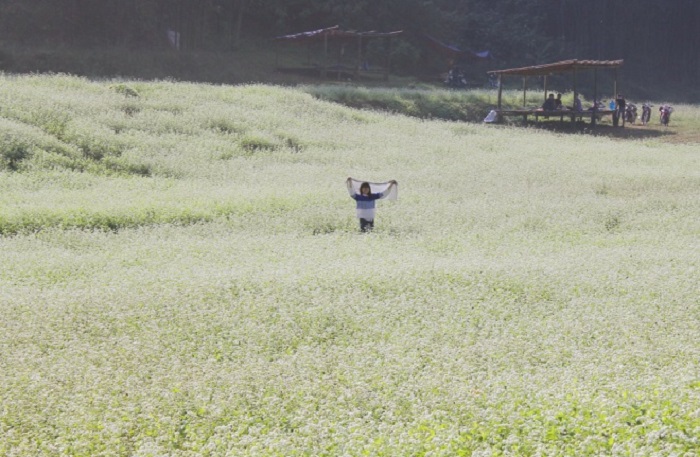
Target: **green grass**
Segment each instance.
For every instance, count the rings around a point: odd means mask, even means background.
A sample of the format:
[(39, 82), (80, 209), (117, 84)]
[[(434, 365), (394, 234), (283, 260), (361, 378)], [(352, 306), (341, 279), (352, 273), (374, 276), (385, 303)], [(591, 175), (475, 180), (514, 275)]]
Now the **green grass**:
[(351, 86), (320, 86), (302, 86), (303, 90), (312, 94), (320, 99), (336, 102), (351, 107), (360, 109), (383, 110), (399, 114), (427, 119), (435, 118), (458, 121), (480, 122), (490, 110), (497, 106), (497, 92), (485, 90), (461, 91), (442, 89), (432, 89), (428, 86), (413, 88), (374, 88)]
[[(691, 142), (700, 111), (697, 106), (678, 106), (666, 135), (610, 136), (458, 122), (393, 114), (384, 109), (388, 102), (436, 106), (452, 93), (376, 91), (359, 88), (352, 94), (258, 85), (223, 86), (155, 81), (96, 81), (66, 76), (4, 76), (0, 77), (0, 264), (0, 456), (292, 456), (296, 455), (589, 456), (697, 456), (700, 416), (698, 247), (700, 178), (697, 145)], [(399, 180), (399, 201), (379, 203), (375, 233), (361, 234), (344, 183), (347, 176), (374, 181)], [(340, 97), (382, 99), (381, 109), (359, 110), (327, 101)]]

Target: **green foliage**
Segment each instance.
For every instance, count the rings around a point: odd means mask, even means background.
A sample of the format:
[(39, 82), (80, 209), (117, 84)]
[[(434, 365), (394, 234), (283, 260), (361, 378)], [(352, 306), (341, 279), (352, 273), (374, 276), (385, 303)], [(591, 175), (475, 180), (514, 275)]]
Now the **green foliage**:
[(115, 84), (109, 87), (115, 92), (123, 95), (126, 97), (139, 97), (138, 91), (131, 87), (125, 84), (121, 83), (119, 84)]
[(241, 148), (245, 151), (253, 153), (256, 152), (273, 151), (280, 146), (273, 140), (257, 135), (244, 135), (239, 141)]
[(27, 167), (31, 168), (36, 166), (46, 155), (54, 155), (63, 156), (69, 160), (75, 154), (70, 147), (32, 126), (5, 119), (0, 119), (0, 126), (3, 131), (0, 135), (0, 168), (4, 167), (14, 171)]
[(29, 148), (26, 144), (22, 144), (11, 140), (3, 139), (0, 145), (0, 156), (4, 165), (11, 170), (16, 170), (20, 162), (27, 158), (30, 155)]
[(231, 119), (223, 118), (218, 118), (216, 119), (211, 119), (207, 122), (206, 126), (218, 132), (226, 134), (240, 134), (244, 133), (248, 129), (242, 124), (238, 124)]
[(380, 110), (400, 114), (427, 119), (434, 118), (457, 121), (481, 122), (485, 114), (495, 106), (495, 94), (491, 91), (482, 90), (458, 91), (427, 89), (394, 89), (368, 88), (348, 86), (304, 86), (304, 90), (318, 98), (343, 104), (354, 108)]

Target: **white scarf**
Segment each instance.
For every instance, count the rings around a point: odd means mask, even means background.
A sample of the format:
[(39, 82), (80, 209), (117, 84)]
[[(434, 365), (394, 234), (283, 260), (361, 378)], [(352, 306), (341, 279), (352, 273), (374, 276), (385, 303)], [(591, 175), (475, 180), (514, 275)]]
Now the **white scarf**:
[[(360, 194), (360, 187), (363, 182), (368, 182), (370, 186), (370, 193), (384, 193), (390, 186), (390, 182), (384, 182), (378, 183), (359, 180), (352, 178), (347, 183), (348, 192), (352, 196), (356, 194)], [(391, 200), (397, 200), (398, 196), (398, 184), (396, 184), (382, 197)]]

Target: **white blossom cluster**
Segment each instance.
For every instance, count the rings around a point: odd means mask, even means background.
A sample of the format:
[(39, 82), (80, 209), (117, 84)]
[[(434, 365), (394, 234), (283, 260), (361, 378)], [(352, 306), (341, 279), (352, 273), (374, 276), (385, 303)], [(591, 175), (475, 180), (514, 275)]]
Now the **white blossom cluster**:
[[(110, 89), (110, 84), (65, 76), (0, 77), (0, 122), (12, 123), (15, 132), (41, 139), (23, 169), (0, 171), (0, 315), (0, 456), (43, 456), (698, 456), (700, 447), (700, 199), (700, 157), (693, 145), (664, 143), (656, 139), (630, 141), (520, 129), (419, 120), (375, 112), (362, 112), (315, 100), (295, 89), (259, 86), (225, 87), (166, 82), (130, 82), (139, 97), (127, 97)], [(374, 181), (398, 180), (399, 201), (379, 201), (374, 233), (361, 234), (343, 182), (347, 176)], [(105, 173), (105, 156), (146, 166), (151, 174)], [(65, 153), (97, 164), (81, 171), (61, 166), (56, 156)], [(673, 113), (678, 122), (693, 122), (700, 110), (689, 106)], [(103, 158), (86, 158), (79, 144)], [(65, 151), (41, 146), (60, 142)]]

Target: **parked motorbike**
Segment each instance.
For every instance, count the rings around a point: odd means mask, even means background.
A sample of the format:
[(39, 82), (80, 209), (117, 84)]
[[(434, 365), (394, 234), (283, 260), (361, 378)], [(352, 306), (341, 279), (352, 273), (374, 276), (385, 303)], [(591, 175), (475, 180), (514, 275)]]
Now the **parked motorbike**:
[(660, 106), (659, 110), (660, 114), (660, 123), (665, 126), (668, 126), (670, 119), (671, 114), (673, 111), (673, 107), (667, 104), (663, 104), (665, 105)]
[(444, 82), (448, 87), (453, 88), (466, 88), (468, 84), (465, 76), (461, 70), (457, 68), (454, 68), (449, 70), (446, 80)]
[(650, 120), (651, 112), (652, 105), (648, 103), (644, 103), (642, 106), (642, 110), (641, 121), (643, 125), (647, 125)]
[(637, 109), (636, 105), (631, 103), (627, 103), (625, 107), (625, 122), (628, 123), (633, 124), (636, 122), (637, 114)]

